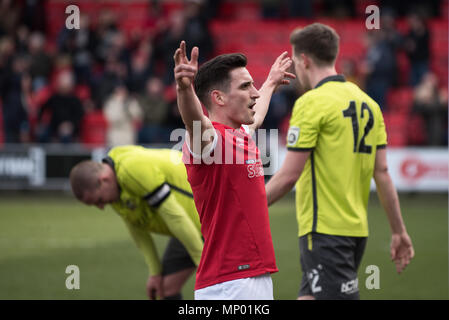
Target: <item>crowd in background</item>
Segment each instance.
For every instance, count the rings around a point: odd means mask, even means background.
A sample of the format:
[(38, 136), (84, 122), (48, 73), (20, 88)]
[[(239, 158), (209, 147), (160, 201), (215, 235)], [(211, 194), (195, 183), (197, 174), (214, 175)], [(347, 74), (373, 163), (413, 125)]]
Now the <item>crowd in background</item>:
[(403, 35), (395, 29), (395, 22), (393, 13), (388, 11), (382, 16), (380, 32), (372, 32), (367, 34), (367, 50), (366, 57), (362, 64), (362, 71), (365, 75), (365, 91), (380, 104), (383, 110), (388, 109), (387, 96), (388, 90), (398, 86), (401, 76), (398, 68), (397, 53), (401, 51), (407, 56), (410, 67), (409, 79), (405, 79), (407, 85), (414, 89), (414, 96), (412, 112), (421, 115), (427, 128), (426, 145), (447, 145), (447, 139), (448, 97), (447, 88), (439, 83), (435, 74), (431, 71), (430, 64), (431, 54), (430, 39), (431, 35), (424, 18), (417, 13), (408, 14), (407, 19), (409, 31)]
[[(184, 0), (184, 8), (164, 18), (157, 11), (159, 1), (152, 1), (152, 12), (148, 17), (150, 28), (129, 36), (119, 28), (117, 18), (112, 12), (104, 11), (98, 16), (94, 27), (89, 17), (81, 12), (80, 30), (62, 28), (57, 37), (55, 48), (50, 51), (46, 32), (45, 13), (41, 1), (14, 1), (2, 0), (0, 4), (0, 94), (2, 111), (4, 143), (34, 142), (57, 142), (64, 143), (79, 142), (82, 122), (86, 114), (101, 111), (108, 123), (107, 145), (160, 143), (169, 142), (171, 130), (183, 126), (176, 104), (176, 95), (173, 84), (173, 54), (181, 40), (186, 40), (189, 49), (195, 45), (201, 48), (200, 64), (214, 55), (214, 39), (208, 26), (211, 19), (219, 18), (221, 1)], [(397, 53), (404, 52), (410, 64), (408, 84), (414, 91), (413, 112), (420, 115), (424, 121), (427, 132), (425, 145), (447, 145), (447, 88), (441, 86), (430, 67), (430, 33), (425, 20), (437, 16), (441, 1), (428, 1), (424, 8), (411, 7), (423, 2), (409, 1), (407, 11), (395, 1), (382, 1), (381, 29), (367, 33), (365, 38), (366, 54), (362, 61), (344, 60), (341, 65), (341, 70), (349, 80), (354, 81), (379, 103), (384, 111), (389, 108), (386, 99), (388, 90), (399, 85)], [(319, 13), (312, 1), (280, 1), (260, 0), (261, 19), (279, 19), (291, 17), (314, 18), (324, 15), (342, 18), (356, 17), (356, 1), (342, 1), (322, 0)], [(286, 125), (290, 111), (299, 93), (291, 88), (275, 93), (265, 124), (266, 128), (278, 128)], [(395, 20), (398, 16), (407, 17), (409, 31), (403, 34), (396, 29)]]

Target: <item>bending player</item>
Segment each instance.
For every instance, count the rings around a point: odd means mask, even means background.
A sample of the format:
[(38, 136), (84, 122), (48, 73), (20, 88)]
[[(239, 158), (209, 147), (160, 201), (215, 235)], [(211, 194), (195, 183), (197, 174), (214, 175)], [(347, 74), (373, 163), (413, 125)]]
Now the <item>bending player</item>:
[[(84, 161), (78, 164), (71, 170), (70, 179), (73, 192), (78, 200), (88, 205), (94, 205), (101, 209), (109, 203), (125, 222), (136, 244), (143, 254), (149, 269), (149, 278), (147, 284), (147, 292), (150, 299), (181, 299), (181, 289), (199, 263), (203, 246), (200, 230), (200, 223), (193, 199), (191, 188), (187, 180), (186, 171), (181, 158), (181, 152), (163, 149), (148, 149), (137, 146), (121, 146), (112, 149), (102, 163), (91, 161)], [(151, 232), (167, 235), (172, 237), (168, 244), (161, 263), (152, 239)]]

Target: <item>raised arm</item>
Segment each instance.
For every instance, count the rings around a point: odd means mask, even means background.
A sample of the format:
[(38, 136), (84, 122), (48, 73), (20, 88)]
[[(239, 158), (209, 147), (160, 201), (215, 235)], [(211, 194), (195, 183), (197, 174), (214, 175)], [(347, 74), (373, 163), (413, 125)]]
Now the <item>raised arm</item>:
[(391, 259), (395, 262), (397, 271), (400, 274), (410, 262), (410, 261), (414, 256), (414, 249), (402, 218), (398, 196), (388, 171), (386, 156), (386, 149), (377, 149), (374, 172), (374, 178), (377, 188), (377, 192), (381, 203), (387, 215), (392, 234), (391, 249)]
[[(186, 54), (186, 45), (185, 41), (182, 41), (179, 48), (176, 51), (174, 55), (175, 64), (174, 73), (176, 83), (177, 95), (177, 103), (182, 119), (189, 134), (190, 140), (190, 146), (194, 146), (193, 141), (195, 138), (201, 140), (201, 150), (212, 141), (203, 141), (201, 139), (203, 132), (209, 129), (213, 129), (212, 123), (204, 114), (199, 100), (194, 90), (193, 84), (195, 76), (198, 70), (198, 61), (199, 51), (198, 47), (193, 47), (191, 54), (191, 59), (188, 61)], [(200, 130), (194, 130), (194, 126), (200, 125)], [(200, 131), (201, 136), (197, 138), (197, 136)]]
[(253, 124), (248, 127), (253, 131), (259, 128), (262, 124), (264, 120), (267, 113), (271, 98), (273, 94), (279, 85), (285, 84), (289, 84), (289, 78), (294, 79), (295, 75), (291, 73), (287, 72), (293, 61), (287, 56), (287, 52), (284, 52), (276, 59), (271, 68), (268, 76), (266, 80), (262, 86), (259, 90), (260, 97), (257, 101), (255, 107), (256, 114), (255, 115), (255, 120)]

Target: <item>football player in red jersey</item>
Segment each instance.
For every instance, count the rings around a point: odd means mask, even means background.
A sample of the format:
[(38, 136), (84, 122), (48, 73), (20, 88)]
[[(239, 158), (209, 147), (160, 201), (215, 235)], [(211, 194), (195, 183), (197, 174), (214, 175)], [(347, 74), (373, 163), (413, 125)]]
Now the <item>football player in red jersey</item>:
[[(185, 143), (183, 147), (184, 161), (202, 226), (201, 229), (205, 244), (196, 277), (195, 292), (195, 299), (273, 299), (273, 288), (270, 274), (278, 271), (276, 265), (269, 223), (268, 210), (263, 176), (257, 165), (261, 163), (259, 151), (250, 133), (261, 126), (266, 115), (272, 94), (280, 84), (289, 84), (289, 78), (296, 77), (287, 71), (292, 63), (286, 52), (282, 53), (275, 61), (265, 82), (258, 91), (254, 86), (253, 79), (246, 68), (247, 60), (243, 54), (227, 54), (218, 56), (205, 63), (198, 69), (199, 48), (193, 47), (190, 61), (186, 55), (186, 43), (182, 41), (174, 56), (178, 107), (187, 130)], [(203, 114), (201, 102), (208, 111), (209, 118)], [(214, 161), (205, 161), (213, 157)]]

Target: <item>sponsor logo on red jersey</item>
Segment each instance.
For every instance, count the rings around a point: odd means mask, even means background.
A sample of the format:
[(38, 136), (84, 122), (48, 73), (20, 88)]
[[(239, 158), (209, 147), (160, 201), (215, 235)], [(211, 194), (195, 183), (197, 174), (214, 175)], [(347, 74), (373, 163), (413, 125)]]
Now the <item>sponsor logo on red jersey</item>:
[(253, 160), (246, 160), (248, 174), (248, 178), (253, 178), (257, 177), (264, 176), (264, 171), (262, 163), (263, 162), (259, 159), (255, 159)]

